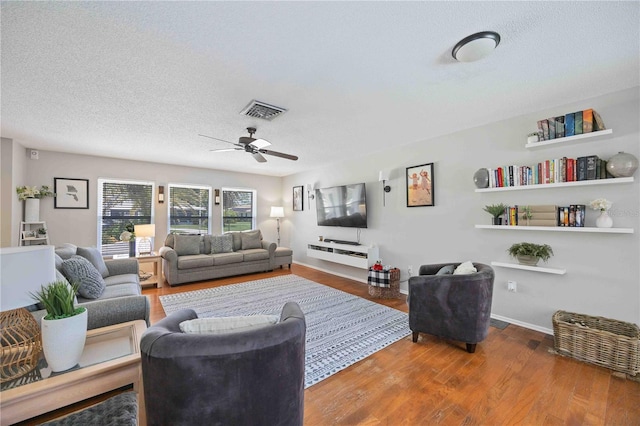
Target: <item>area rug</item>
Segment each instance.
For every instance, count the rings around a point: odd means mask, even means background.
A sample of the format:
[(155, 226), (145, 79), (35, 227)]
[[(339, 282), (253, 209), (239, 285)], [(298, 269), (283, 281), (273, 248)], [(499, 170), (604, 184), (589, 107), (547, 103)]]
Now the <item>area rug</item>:
[(305, 314), (306, 324), (305, 388), (317, 383), (401, 339), (411, 334), (408, 324), (408, 314), (294, 275), (276, 277), (219, 287), (169, 295), (159, 296), (166, 315), (184, 308), (194, 309), (199, 317), (230, 316), (260, 314), (272, 314), (279, 315), (284, 304), (288, 301), (297, 302)]

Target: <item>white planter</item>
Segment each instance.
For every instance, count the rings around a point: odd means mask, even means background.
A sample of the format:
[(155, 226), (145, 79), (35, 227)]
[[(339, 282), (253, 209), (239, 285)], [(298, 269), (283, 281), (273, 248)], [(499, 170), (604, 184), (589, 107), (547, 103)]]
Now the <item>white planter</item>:
[(601, 211), (601, 212), (600, 216), (596, 219), (596, 227), (601, 228), (611, 228), (613, 224), (613, 220), (612, 219), (609, 215), (607, 211)]
[(27, 222), (39, 222), (39, 211), (40, 199), (34, 198), (28, 198), (25, 200), (24, 221)]
[(83, 313), (68, 318), (53, 320), (46, 320), (43, 318), (41, 323), (42, 335), (43, 349), (46, 360), (53, 372), (58, 372), (67, 370), (75, 366), (79, 361), (83, 352), (87, 333), (87, 309)]

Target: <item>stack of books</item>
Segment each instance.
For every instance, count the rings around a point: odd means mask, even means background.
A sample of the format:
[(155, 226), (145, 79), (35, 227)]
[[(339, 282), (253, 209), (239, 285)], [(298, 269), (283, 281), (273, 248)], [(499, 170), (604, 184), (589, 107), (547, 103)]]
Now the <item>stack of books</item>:
[(509, 226), (549, 226), (554, 227), (558, 226), (558, 205), (516, 205), (506, 207), (503, 216), (502, 224)]
[(564, 207), (558, 207), (558, 226), (565, 227), (584, 227), (586, 205), (571, 205)]
[(594, 109), (586, 109), (586, 110), (570, 113), (564, 115), (541, 120), (537, 121), (539, 141), (549, 140), (577, 135), (594, 131), (606, 130), (606, 128), (600, 115)]

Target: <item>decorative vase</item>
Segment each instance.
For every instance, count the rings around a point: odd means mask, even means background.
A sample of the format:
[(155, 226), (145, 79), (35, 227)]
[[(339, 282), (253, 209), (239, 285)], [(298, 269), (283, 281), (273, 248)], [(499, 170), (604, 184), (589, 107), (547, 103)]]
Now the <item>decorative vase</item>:
[(539, 263), (539, 259), (540, 258), (529, 255), (517, 255), (517, 259), (519, 264), (530, 266), (535, 266)]
[(129, 257), (135, 257), (136, 255), (136, 243), (135, 239), (129, 241)]
[(86, 338), (88, 314), (86, 308), (83, 312), (77, 315), (67, 318), (51, 320), (42, 319), (41, 323), (43, 350), (48, 365), (54, 373), (67, 370), (77, 365), (83, 352)]
[(611, 228), (613, 224), (613, 221), (611, 217), (606, 210), (601, 210), (600, 216), (596, 219), (596, 227), (601, 228)]
[(474, 182), (477, 188), (487, 188), (489, 185), (489, 173), (487, 169), (485, 168), (481, 168), (475, 172), (474, 177), (473, 175)]
[(630, 177), (634, 174), (638, 167), (639, 163), (638, 159), (633, 155), (628, 153), (620, 152), (613, 156), (607, 161), (606, 168), (611, 175), (615, 177)]
[(27, 222), (39, 222), (39, 211), (40, 199), (34, 198), (28, 198), (25, 200), (24, 221)]
[(492, 224), (495, 225), (502, 225), (502, 218), (500, 217), (493, 217), (492, 220)]

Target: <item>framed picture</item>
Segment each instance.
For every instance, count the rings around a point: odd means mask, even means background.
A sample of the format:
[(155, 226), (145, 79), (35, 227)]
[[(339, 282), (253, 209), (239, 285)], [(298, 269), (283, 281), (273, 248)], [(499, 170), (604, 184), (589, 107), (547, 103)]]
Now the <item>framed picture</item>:
[(54, 208), (59, 209), (89, 209), (89, 179), (54, 178), (54, 191), (56, 195), (54, 198)]
[(407, 207), (434, 206), (434, 162), (406, 168), (407, 198)]
[(24, 230), (26, 231), (22, 231), (22, 239), (36, 238), (37, 237), (36, 232), (35, 230)]
[(293, 210), (296, 211), (303, 211), (304, 205), (304, 195), (303, 186), (294, 186), (293, 189)]

